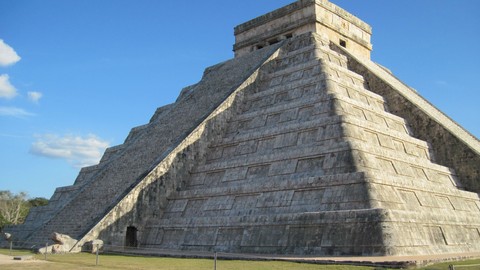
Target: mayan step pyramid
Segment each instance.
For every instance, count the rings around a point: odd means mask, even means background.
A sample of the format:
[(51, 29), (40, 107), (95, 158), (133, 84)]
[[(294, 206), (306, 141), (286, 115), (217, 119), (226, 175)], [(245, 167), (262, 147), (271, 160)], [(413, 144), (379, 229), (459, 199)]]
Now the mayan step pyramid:
[(45, 243), (54, 231), (79, 239), (78, 246), (97, 237), (105, 242), (105, 248), (129, 246), (144, 248), (274, 254), (319, 255), (416, 255), (480, 251), (480, 141), (474, 137), (382, 67), (370, 60), (370, 26), (326, 0), (301, 0), (235, 27), (235, 58), (206, 69), (201, 82), (183, 89), (176, 103), (159, 108), (148, 124), (132, 129), (124, 144), (108, 149), (98, 165), (82, 169), (73, 186), (57, 188), (48, 206), (33, 209), (24, 225), (10, 229), (26, 246)]

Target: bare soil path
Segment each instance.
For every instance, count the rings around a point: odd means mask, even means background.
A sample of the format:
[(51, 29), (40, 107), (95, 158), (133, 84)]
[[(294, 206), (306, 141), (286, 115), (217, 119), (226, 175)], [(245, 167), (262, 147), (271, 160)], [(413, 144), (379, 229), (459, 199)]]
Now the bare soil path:
[(0, 265), (11, 264), (17, 264), (36, 263), (47, 263), (46, 261), (40, 260), (36, 260), (35, 258), (20, 260), (14, 260), (14, 256), (11, 256), (0, 254)]

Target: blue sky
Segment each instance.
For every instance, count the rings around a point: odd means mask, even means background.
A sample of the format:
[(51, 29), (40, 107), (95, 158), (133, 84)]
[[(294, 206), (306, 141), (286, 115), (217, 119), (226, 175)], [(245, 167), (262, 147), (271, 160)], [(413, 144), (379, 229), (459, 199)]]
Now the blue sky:
[[(56, 187), (73, 184), (81, 166), (96, 164), (106, 147), (121, 144), (131, 128), (147, 123), (157, 107), (174, 102), (182, 88), (199, 81), (205, 67), (233, 58), (232, 47), (234, 42), (233, 27), (241, 23), (292, 2), (291, 0), (250, 0), (234, 1), (216, 0), (194, 1), (116, 0), (84, 1), (62, 0), (0, 0), (0, 190), (25, 191), (32, 197), (51, 197)], [(394, 74), (477, 137), (480, 137), (480, 88), (478, 82), (480, 75), (478, 47), (480, 43), (480, 1), (474, 0), (365, 0), (361, 1), (331, 0), (371, 25), (373, 29), (373, 60), (391, 69)]]

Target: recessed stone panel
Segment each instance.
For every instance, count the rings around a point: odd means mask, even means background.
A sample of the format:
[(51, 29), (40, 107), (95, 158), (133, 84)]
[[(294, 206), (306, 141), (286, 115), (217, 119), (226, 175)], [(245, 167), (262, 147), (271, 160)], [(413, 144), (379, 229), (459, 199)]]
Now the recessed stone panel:
[(237, 149), (238, 145), (236, 144), (229, 144), (231, 145), (226, 145), (223, 147), (223, 151), (222, 158), (229, 158), (235, 156), (237, 152)]
[(161, 242), (160, 242), (163, 247), (175, 248), (179, 248), (180, 243), (183, 243), (185, 236), (186, 230), (182, 228), (173, 228), (171, 229), (163, 229), (163, 232)]
[(236, 210), (240, 209), (244, 210), (247, 209), (251, 209), (255, 208), (256, 204), (257, 204), (257, 200), (260, 194), (253, 194), (251, 195), (242, 195), (238, 196), (238, 195), (235, 197), (234, 202), (232, 209)]
[(222, 157), (223, 152), (223, 148), (221, 147), (216, 147), (212, 149), (209, 149), (207, 156), (207, 161), (210, 161), (218, 159)]
[(309, 205), (316, 205), (320, 206), (325, 190), (323, 189), (316, 189), (312, 190), (303, 190), (295, 191), (291, 204), (292, 206)]
[(275, 113), (273, 114), (269, 114), (267, 117), (266, 122), (266, 126), (271, 126), (275, 125), (280, 122), (281, 113)]
[(452, 210), (455, 210), (455, 208), (454, 206), (448, 197), (444, 196), (440, 196), (439, 195), (435, 196), (435, 197), (437, 201), (437, 204), (440, 208)]
[(298, 120), (301, 121), (306, 121), (312, 119), (312, 115), (314, 115), (315, 111), (315, 107), (313, 106), (308, 106), (300, 108), (299, 107), (298, 114)]
[(250, 140), (252, 141), (248, 141), (240, 143), (236, 149), (236, 155), (244, 155), (254, 153), (257, 151), (258, 142), (255, 140)]
[(252, 227), (245, 230), (242, 239), (241, 246), (247, 247), (251, 246), (264, 247), (282, 247), (287, 245), (288, 233), (285, 226), (261, 226), (257, 227)]
[(186, 232), (184, 240), (184, 245), (191, 246), (211, 246), (215, 245), (216, 239), (216, 233), (217, 229), (216, 228), (202, 227), (200, 228), (189, 228)]
[(288, 243), (288, 248), (294, 253), (311, 254), (315, 254), (315, 252), (321, 250), (321, 246), (324, 228), (321, 226), (293, 226), (289, 228)]
[(291, 203), (294, 192), (295, 191), (277, 191), (275, 192), (266, 192), (260, 195), (257, 200), (256, 207), (261, 208), (280, 207), (289, 206)]
[(190, 199), (187, 204), (183, 213), (183, 216), (186, 217), (193, 216), (197, 214), (198, 213), (202, 212), (203, 206), (206, 200), (204, 199)]
[(297, 144), (298, 133), (296, 132), (292, 132), (290, 133), (286, 133), (278, 135), (275, 139), (275, 143), (274, 148), (280, 148), (294, 146)]
[(164, 211), (169, 212), (183, 212), (185, 209), (187, 205), (188, 201), (187, 199), (182, 199), (184, 200), (175, 200), (169, 201), (169, 203), (167, 209)]
[(286, 83), (298, 80), (302, 78), (303, 74), (304, 71), (302, 70), (298, 70), (300, 71), (296, 71), (284, 76), (282, 82), (282, 83)]
[(307, 130), (301, 131), (298, 135), (298, 140), (297, 145), (311, 144), (312, 143), (316, 141), (317, 137), (318, 129), (309, 129), (311, 130)]
[(192, 177), (189, 183), (189, 186), (196, 186), (203, 185), (205, 180), (205, 173), (195, 173)]
[(378, 167), (377, 168), (382, 171), (386, 173), (393, 174), (397, 174), (397, 170), (393, 162), (390, 160), (379, 158), (377, 158), (377, 163)]
[(413, 172), (416, 179), (423, 180), (429, 180), (429, 179), (423, 168), (418, 167), (414, 166), (411, 166)]
[(211, 197), (204, 203), (202, 211), (206, 211), (227, 210), (231, 209), (235, 200), (235, 196), (221, 196), (217, 197)]
[(291, 174), (295, 172), (297, 161), (296, 159), (293, 159), (289, 160), (285, 160), (274, 162), (272, 163), (270, 167), (269, 176)]
[(408, 207), (417, 208), (421, 206), (421, 204), (415, 192), (414, 191), (402, 190), (398, 190), (399, 194), (403, 201)]
[(233, 181), (241, 180), (246, 178), (248, 167), (236, 167), (234, 168), (229, 168), (225, 170), (225, 173), (222, 179), (222, 181), (226, 182)]
[(425, 230), (430, 243), (430, 244), (437, 245), (447, 245), (446, 239), (442, 229), (440, 226), (425, 226), (424, 228)]
[[(155, 228), (149, 228), (147, 234), (147, 235), (144, 240), (145, 244), (145, 245), (149, 246), (156, 245), (160, 242), (161, 242), (161, 238), (159, 239), (160, 241), (157, 241), (157, 237), (159, 234), (159, 228), (153, 227)], [(162, 230), (160, 237), (164, 236), (163, 235), (163, 232)]]
[(273, 149), (274, 148), (275, 140), (276, 140), (275, 137), (269, 137), (271, 138), (266, 138), (259, 140), (257, 149), (257, 153), (261, 153), (269, 151)]
[(247, 178), (258, 178), (265, 177), (267, 176), (270, 169), (270, 164), (263, 164), (261, 165), (257, 165), (249, 167), (248, 166), (247, 174)]
[(297, 163), (296, 170), (297, 173), (301, 173), (313, 175), (318, 175), (323, 174), (324, 170), (323, 171), (323, 166), (324, 156), (317, 156), (319, 157), (314, 157), (302, 159), (299, 159)]
[(391, 137), (380, 133), (378, 134), (377, 135), (381, 146), (389, 148), (394, 149), (394, 144)]
[(242, 228), (219, 228), (217, 234), (216, 245), (222, 247), (222, 246), (231, 247), (240, 247), (243, 236), (244, 229)]
[(205, 173), (205, 177), (204, 184), (207, 186), (211, 186), (220, 182), (224, 180), (225, 170), (222, 170), (218, 171), (213, 171)]
[(284, 111), (280, 114), (279, 123), (281, 123), (291, 121), (296, 119), (297, 117), (298, 109), (291, 109), (289, 110)]

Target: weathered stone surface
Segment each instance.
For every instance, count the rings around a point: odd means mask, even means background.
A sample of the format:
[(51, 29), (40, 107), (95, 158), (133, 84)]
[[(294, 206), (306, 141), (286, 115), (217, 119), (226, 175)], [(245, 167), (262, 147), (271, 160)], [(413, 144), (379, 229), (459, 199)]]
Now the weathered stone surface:
[(183, 89), (176, 103), (158, 109), (148, 124), (132, 129), (124, 144), (107, 150), (100, 164), (82, 170), (73, 187), (57, 189), (52, 205), (32, 213), (27, 224), (16, 229), (25, 243), (41, 243), (51, 231), (65, 232), (79, 239), (74, 248), (90, 245), (94, 239), (104, 240), (104, 248), (123, 246), (166, 249), (310, 255), (410, 255), (480, 251), (480, 202), (478, 194), (480, 179), (480, 142), (394, 77), (390, 72), (369, 60), (371, 30), (368, 25), (325, 0), (301, 0), (236, 27), (236, 58), (208, 68), (199, 83)]
[(82, 247), (82, 251), (84, 251), (92, 253), (97, 253), (97, 251), (99, 251), (103, 250), (104, 243), (103, 241), (99, 239), (94, 239), (96, 240), (89, 241), (85, 243)]
[(81, 251), (81, 249), (77, 247), (76, 246), (78, 240), (74, 239), (67, 235), (54, 232), (51, 237), (51, 239), (55, 244), (41, 248), (40, 248), (36, 251), (41, 254), (50, 253), (57, 254), (70, 253), (76, 253)]
[(13, 236), (9, 233), (3, 233), (3, 237), (6, 241), (10, 241), (9, 242), (13, 240), (12, 237)]

